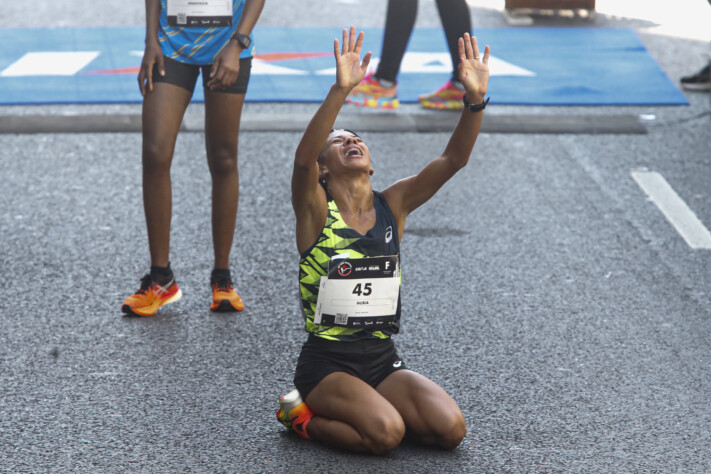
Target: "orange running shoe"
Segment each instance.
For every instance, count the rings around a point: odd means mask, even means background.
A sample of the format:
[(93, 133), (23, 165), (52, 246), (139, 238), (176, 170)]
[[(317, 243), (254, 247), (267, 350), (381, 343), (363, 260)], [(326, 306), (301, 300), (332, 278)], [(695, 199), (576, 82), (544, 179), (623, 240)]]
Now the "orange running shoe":
[(458, 89), (452, 82), (450, 79), (443, 86), (433, 93), (419, 96), (418, 100), (424, 108), (444, 110), (461, 110), (463, 107), (463, 97), (466, 91)]
[(182, 292), (173, 278), (167, 285), (160, 285), (152, 280), (150, 274), (146, 274), (141, 280), (141, 285), (138, 291), (137, 291), (123, 302), (122, 309), (125, 314), (140, 316), (151, 316), (155, 314), (161, 306), (179, 300), (182, 296)]
[(302, 399), (297, 389), (294, 389), (286, 395), (282, 396), (279, 400), (280, 407), (277, 411), (276, 415), (278, 421), (288, 429), (293, 430), (301, 437), (307, 439), (311, 439), (307, 432), (306, 427), (314, 415), (308, 406)]
[(235, 291), (231, 279), (224, 278), (212, 283), (213, 296), (213, 300), (210, 306), (210, 310), (218, 312), (239, 311), (244, 309), (245, 305), (239, 294)]
[(372, 73), (365, 76), (358, 85), (354, 88), (346, 98), (346, 102), (359, 106), (386, 109), (394, 109), (400, 106), (397, 97), (396, 85), (389, 87), (384, 87)]

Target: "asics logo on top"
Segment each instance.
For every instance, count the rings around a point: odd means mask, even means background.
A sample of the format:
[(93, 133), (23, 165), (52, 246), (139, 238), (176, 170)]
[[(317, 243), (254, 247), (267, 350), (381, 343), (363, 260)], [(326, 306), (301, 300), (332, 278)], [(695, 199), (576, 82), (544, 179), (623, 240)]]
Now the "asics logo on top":
[(394, 362), (392, 366), (395, 368), (397, 368), (401, 367), (402, 363), (402, 362), (403, 361), (399, 360), (395, 362)]
[(386, 229), (385, 238), (385, 243), (389, 243), (392, 239), (393, 235), (392, 226), (390, 226)]
[(174, 282), (174, 279), (170, 279), (172, 280), (169, 282), (164, 286), (158, 285), (160, 284), (155, 283), (154, 292), (160, 295), (160, 294), (164, 294), (168, 293), (168, 290)]

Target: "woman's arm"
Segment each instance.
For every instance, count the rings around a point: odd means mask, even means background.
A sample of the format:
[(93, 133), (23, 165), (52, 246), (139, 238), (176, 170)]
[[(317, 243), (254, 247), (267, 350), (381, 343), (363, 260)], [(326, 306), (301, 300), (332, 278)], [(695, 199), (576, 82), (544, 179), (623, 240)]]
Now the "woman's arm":
[[(432, 197), (446, 181), (467, 164), (477, 138), (482, 122), (483, 111), (473, 112), (464, 107), (457, 125), (443, 153), (431, 162), (417, 175), (397, 181), (383, 192), (398, 222), (401, 236), (407, 215)], [(460, 63), (458, 67), (459, 77), (467, 92), (467, 100), (469, 104), (479, 104), (483, 102), (488, 86), (489, 71), (488, 66), (490, 48), (486, 45), (484, 54), (480, 61), (477, 39), (466, 33), (459, 40)]]
[(343, 44), (340, 48), (338, 39), (334, 39), (334, 52), (337, 68), (337, 77), (328, 94), (310, 122), (296, 150), (292, 180), (292, 204), (296, 217), (296, 235), (299, 252), (306, 250), (314, 241), (323, 226), (326, 215), (326, 202), (325, 193), (318, 184), (319, 176), (318, 157), (325, 143), (348, 93), (363, 79), (372, 53), (366, 53), (361, 63), (360, 54), (364, 35), (362, 31), (356, 38), (355, 26), (343, 31)]
[(145, 48), (143, 57), (138, 76), (139, 87), (142, 95), (153, 90), (153, 85), (152, 76), (154, 64), (157, 63), (160, 74), (165, 76), (164, 60), (158, 37), (160, 10), (161, 9), (160, 0), (145, 0), (146, 18), (146, 29)]
[[(206, 85), (212, 90), (220, 90), (230, 86), (236, 81), (239, 74), (239, 61), (243, 48), (236, 40), (230, 40), (226, 46), (215, 56), (211, 72), (210, 79)], [(239, 23), (234, 32), (250, 35), (262, 11), (265, 0), (247, 0), (244, 7)]]

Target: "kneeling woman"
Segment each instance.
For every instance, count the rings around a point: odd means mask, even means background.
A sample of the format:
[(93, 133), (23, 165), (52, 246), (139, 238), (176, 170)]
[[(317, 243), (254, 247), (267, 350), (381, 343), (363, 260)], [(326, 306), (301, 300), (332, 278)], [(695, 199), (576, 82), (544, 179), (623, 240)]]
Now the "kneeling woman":
[(422, 375), (407, 369), (397, 353), (390, 337), (398, 332), (400, 313), (399, 291), (400, 279), (399, 244), (408, 214), (432, 197), (439, 188), (467, 163), (480, 128), (488, 83), (488, 45), (480, 61), (476, 39), (466, 34), (459, 41), (459, 76), (467, 91), (463, 113), (444, 152), (416, 175), (396, 182), (380, 193), (373, 191), (370, 179), (373, 172), (368, 148), (359, 136), (347, 130), (331, 130), (345, 98), (364, 76), (372, 53), (360, 58), (363, 35), (352, 28), (343, 32), (342, 46), (334, 39), (334, 50), (337, 66), (337, 80), (308, 126), (296, 152), (292, 182), (292, 202), (296, 218), (296, 241), (300, 256), (300, 287), (308, 337), (299, 358), (294, 381), (297, 390), (282, 398), (277, 417), (286, 426), (305, 438), (318, 440), (344, 449), (382, 454), (396, 447), (406, 434), (422, 442), (452, 449), (459, 445), (466, 433), (465, 421), (458, 405), (442, 388)]

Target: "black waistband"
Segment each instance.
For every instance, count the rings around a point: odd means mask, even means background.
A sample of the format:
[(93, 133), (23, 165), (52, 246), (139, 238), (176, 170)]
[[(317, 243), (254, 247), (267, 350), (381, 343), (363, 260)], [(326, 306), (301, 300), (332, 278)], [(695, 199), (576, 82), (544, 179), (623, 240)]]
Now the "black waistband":
[(337, 350), (341, 352), (347, 352), (352, 351), (357, 352), (361, 352), (370, 348), (376, 348), (385, 347), (393, 345), (393, 342), (391, 338), (384, 339), (371, 336), (372, 337), (366, 337), (353, 341), (336, 341), (323, 338), (310, 333), (307, 338), (306, 345), (314, 347), (318, 347), (324, 350)]

